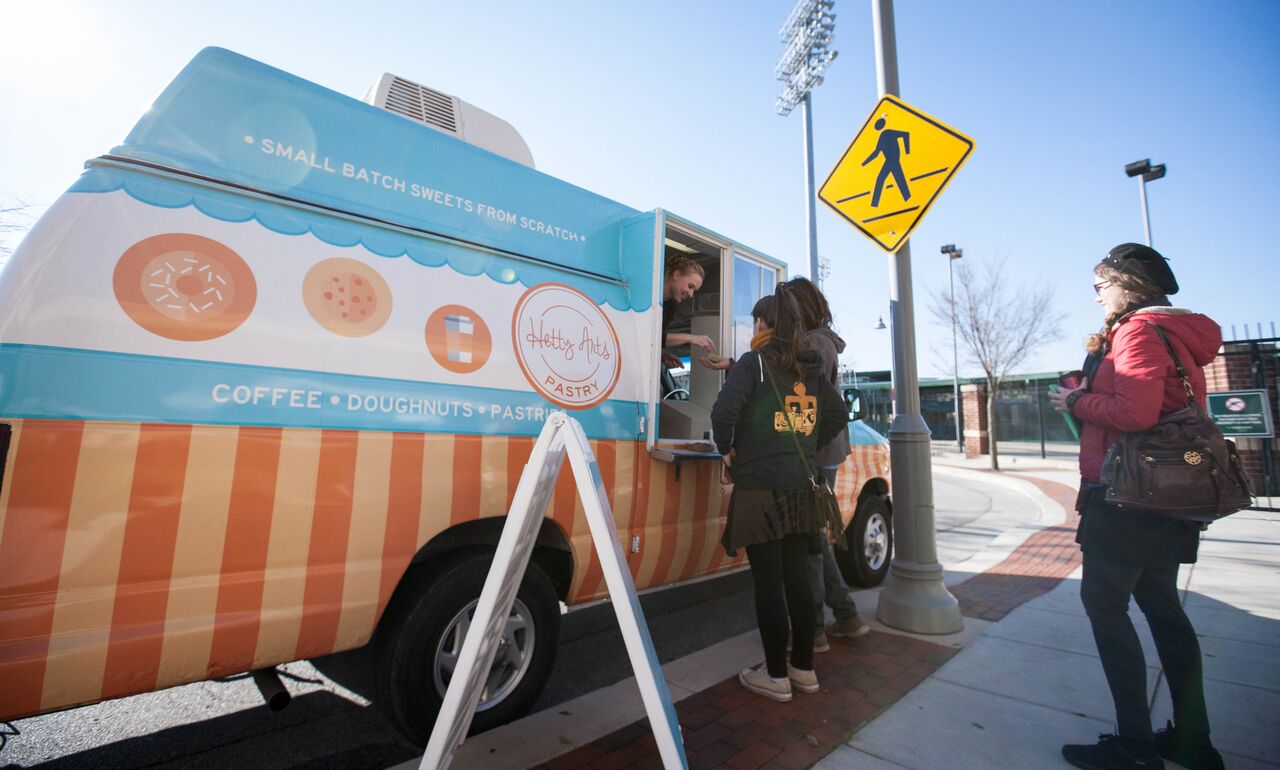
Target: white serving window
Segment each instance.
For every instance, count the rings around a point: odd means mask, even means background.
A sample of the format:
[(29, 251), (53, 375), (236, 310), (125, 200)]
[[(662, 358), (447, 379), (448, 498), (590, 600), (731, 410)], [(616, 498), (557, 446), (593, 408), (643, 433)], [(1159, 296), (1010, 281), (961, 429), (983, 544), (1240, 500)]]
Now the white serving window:
[(750, 350), (750, 343), (753, 336), (753, 322), (751, 311), (759, 299), (773, 293), (779, 279), (778, 270), (774, 267), (735, 251), (733, 269), (733, 284), (731, 318), (732, 355), (737, 359)]

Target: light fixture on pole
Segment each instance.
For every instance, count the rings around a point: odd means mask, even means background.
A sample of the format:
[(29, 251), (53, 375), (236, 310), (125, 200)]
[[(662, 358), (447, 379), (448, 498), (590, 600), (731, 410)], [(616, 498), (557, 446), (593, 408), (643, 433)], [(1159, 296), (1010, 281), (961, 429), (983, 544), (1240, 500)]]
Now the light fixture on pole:
[(949, 257), (950, 304), (953, 338), (953, 379), (954, 413), (957, 446), (962, 453), (964, 449), (961, 421), (961, 399), (958, 378), (958, 359), (957, 326), (954, 287), (953, 262), (963, 257), (963, 250), (957, 248), (952, 244), (948, 244), (941, 247), (941, 252)]
[(883, 316), (879, 316), (876, 326), (873, 327), (874, 330), (883, 330), (887, 328), (883, 320)]
[(1140, 196), (1143, 216), (1146, 245), (1150, 247), (1152, 243), (1147, 197), (1145, 187), (1146, 183), (1163, 178), (1167, 172), (1165, 164), (1152, 165), (1149, 159), (1145, 159), (1126, 164), (1125, 171), (1130, 178), (1139, 177)]
[(806, 214), (808, 229), (808, 256), (810, 276), (816, 283), (819, 277), (815, 204), (816, 200), (812, 146), (812, 116), (810, 91), (823, 82), (823, 74), (828, 66), (837, 56), (837, 52), (829, 49), (833, 39), (835, 14), (830, 13), (835, 0), (799, 0), (780, 29), (779, 38), (787, 46), (775, 67), (775, 76), (787, 85), (774, 103), (778, 115), (787, 116), (797, 104), (802, 105), (806, 184)]

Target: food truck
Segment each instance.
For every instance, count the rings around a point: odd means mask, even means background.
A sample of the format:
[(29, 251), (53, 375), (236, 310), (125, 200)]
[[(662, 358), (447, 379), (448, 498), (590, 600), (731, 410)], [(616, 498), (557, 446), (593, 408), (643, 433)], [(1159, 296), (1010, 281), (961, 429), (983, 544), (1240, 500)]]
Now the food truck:
[[(553, 410), (566, 410), (583, 425), (600, 468), (630, 571), (639, 590), (654, 589), (744, 566), (719, 546), (725, 510), (718, 457), (707, 441), (720, 372), (693, 366), (679, 388), (661, 362), (661, 295), (666, 258), (687, 255), (707, 271), (702, 290), (678, 309), (676, 323), (736, 355), (749, 348), (752, 305), (785, 277), (785, 264), (661, 209), (641, 212), (536, 171), (528, 148), (509, 124), (450, 95), (387, 74), (359, 101), (225, 50), (202, 50), (166, 89), (119, 147), (87, 162), (84, 173), (33, 226), (0, 277), (0, 721), (242, 672), (372, 644), (376, 702), (407, 737), (424, 742), (445, 691), (519, 477), (542, 425)], [(601, 599), (607, 590), (570, 474), (561, 475), (473, 724), (477, 730), (512, 719), (530, 706), (547, 680), (556, 651), (561, 608)], [(837, 491), (851, 530), (841, 560), (850, 577), (872, 585), (884, 577), (891, 549), (888, 442), (855, 420)]]

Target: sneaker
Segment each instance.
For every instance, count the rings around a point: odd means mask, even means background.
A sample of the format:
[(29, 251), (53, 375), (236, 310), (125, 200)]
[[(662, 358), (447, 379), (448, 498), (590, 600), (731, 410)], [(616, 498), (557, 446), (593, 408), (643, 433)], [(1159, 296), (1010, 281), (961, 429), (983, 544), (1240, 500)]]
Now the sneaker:
[(810, 694), (818, 692), (820, 688), (815, 671), (798, 669), (788, 663), (788, 678), (791, 682), (792, 688), (802, 693)]
[(1177, 763), (1191, 770), (1223, 770), (1224, 762), (1220, 753), (1212, 746), (1209, 735), (1188, 730), (1180, 730), (1174, 726), (1172, 722), (1167, 722), (1166, 728), (1156, 731), (1154, 738), (1156, 750), (1160, 756)]
[(1063, 757), (1073, 766), (1087, 770), (1164, 770), (1164, 763), (1156, 752), (1155, 745), (1104, 733), (1097, 744), (1089, 745), (1064, 745), (1061, 750)]
[(743, 687), (749, 691), (780, 702), (788, 702), (792, 700), (792, 687), (790, 678), (774, 678), (770, 676), (764, 664), (743, 669), (740, 673), (738, 678)]
[(847, 618), (838, 619), (826, 628), (826, 633), (832, 636), (839, 637), (859, 637), (867, 634), (870, 630), (869, 626), (859, 615), (855, 614)]
[[(814, 638), (813, 653), (821, 653), (829, 651), (831, 648), (825, 632), (816, 630)], [(793, 642), (789, 637), (786, 649), (789, 653), (793, 648)]]

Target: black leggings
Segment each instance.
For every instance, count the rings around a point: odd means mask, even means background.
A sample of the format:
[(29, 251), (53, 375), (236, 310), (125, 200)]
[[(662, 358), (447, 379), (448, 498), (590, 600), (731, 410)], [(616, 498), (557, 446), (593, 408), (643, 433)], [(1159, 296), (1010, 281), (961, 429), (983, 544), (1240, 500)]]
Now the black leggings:
[(747, 545), (746, 549), (755, 588), (755, 606), (768, 672), (773, 678), (787, 677), (786, 653), (789, 625), (792, 637), (791, 663), (797, 669), (812, 670), (815, 618), (812, 594), (808, 578), (808, 563), (809, 547), (814, 536), (789, 534), (780, 539), (757, 545)]
[(1142, 567), (1114, 563), (1086, 552), (1084, 556), (1081, 599), (1092, 626), (1094, 637), (1116, 709), (1118, 735), (1142, 741), (1153, 741), (1148, 706), (1145, 658), (1139, 639), (1128, 614), (1128, 601), (1131, 594), (1148, 621), (1172, 697), (1175, 725), (1179, 728), (1207, 734), (1209, 729), (1204, 692), (1201, 654), (1195, 631), (1180, 602), (1176, 583), (1179, 564)]

